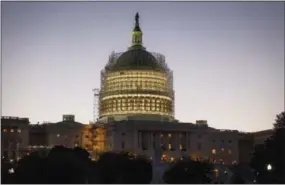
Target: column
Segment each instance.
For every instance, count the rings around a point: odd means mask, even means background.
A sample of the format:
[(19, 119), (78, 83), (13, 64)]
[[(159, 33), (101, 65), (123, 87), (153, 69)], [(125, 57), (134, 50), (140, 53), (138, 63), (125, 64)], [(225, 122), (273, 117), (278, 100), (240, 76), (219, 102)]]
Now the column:
[(153, 132), (149, 132), (150, 136), (150, 146), (149, 144), (151, 151), (154, 150), (153, 141), (154, 143)]
[(190, 144), (189, 146), (190, 140), (189, 132), (186, 132), (186, 150), (187, 152), (190, 148)]
[(179, 141), (179, 132), (176, 132), (172, 135), (174, 135), (174, 147), (175, 151), (179, 151), (180, 150), (179, 145), (180, 144)]

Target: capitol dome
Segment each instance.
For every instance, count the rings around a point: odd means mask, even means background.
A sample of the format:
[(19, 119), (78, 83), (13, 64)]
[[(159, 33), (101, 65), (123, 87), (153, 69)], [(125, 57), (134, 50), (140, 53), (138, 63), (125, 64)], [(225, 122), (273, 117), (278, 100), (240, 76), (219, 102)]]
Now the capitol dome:
[(165, 58), (162, 54), (148, 52), (142, 45), (142, 32), (139, 23), (139, 16), (137, 13), (135, 26), (132, 35), (132, 45), (126, 52), (120, 53), (115, 53), (111, 54), (109, 61), (105, 67), (101, 72), (101, 86), (99, 96), (99, 119), (109, 118), (118, 119), (146, 119), (150, 120), (163, 119), (172, 120), (174, 117), (174, 102), (173, 79), (172, 71), (168, 68), (165, 62)]
[(165, 67), (157, 61), (155, 57), (143, 47), (135, 46), (136, 47), (131, 47), (118, 58), (115, 63), (106, 70), (118, 70), (137, 69), (145, 69), (156, 70), (165, 71)]

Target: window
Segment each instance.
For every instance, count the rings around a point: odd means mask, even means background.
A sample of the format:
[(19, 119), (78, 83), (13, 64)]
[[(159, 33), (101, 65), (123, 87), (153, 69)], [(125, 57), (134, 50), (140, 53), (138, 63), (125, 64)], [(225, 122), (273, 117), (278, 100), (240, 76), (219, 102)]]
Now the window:
[(172, 148), (171, 144), (169, 144), (168, 147), (169, 150), (173, 149)]
[(215, 143), (215, 140), (213, 140), (213, 143)]
[(168, 137), (171, 137), (172, 136), (170, 132), (168, 135)]
[(125, 147), (125, 143), (123, 141), (121, 144), (121, 148), (124, 149)]
[(228, 151), (228, 155), (229, 153), (231, 156), (232, 152), (230, 148)]
[(161, 160), (166, 160), (167, 157), (166, 154), (162, 154)]
[(7, 129), (3, 129), (3, 132), (7, 132)]
[(17, 133), (21, 133), (21, 129), (16, 130), (19, 132)]
[(216, 154), (216, 149), (212, 149), (212, 154)]
[(232, 143), (231, 139), (230, 141), (229, 139), (228, 143)]
[(222, 153), (224, 150), (224, 148), (221, 148)]
[(13, 133), (14, 131), (14, 129), (11, 129), (10, 132)]
[(221, 140), (222, 143), (224, 143), (224, 140)]
[(184, 149), (183, 148), (181, 144), (179, 146), (180, 150)]
[(218, 169), (215, 168), (214, 171), (214, 176), (217, 177), (219, 176), (219, 172)]

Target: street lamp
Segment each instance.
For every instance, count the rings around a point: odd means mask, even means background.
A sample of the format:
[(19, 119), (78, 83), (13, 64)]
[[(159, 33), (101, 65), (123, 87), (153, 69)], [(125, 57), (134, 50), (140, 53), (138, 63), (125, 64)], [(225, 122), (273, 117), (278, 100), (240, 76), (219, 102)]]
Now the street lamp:
[(270, 164), (267, 165), (267, 170), (270, 171), (272, 170), (272, 165)]
[(12, 168), (8, 170), (8, 174), (9, 173), (11, 174), (15, 172), (13, 168)]

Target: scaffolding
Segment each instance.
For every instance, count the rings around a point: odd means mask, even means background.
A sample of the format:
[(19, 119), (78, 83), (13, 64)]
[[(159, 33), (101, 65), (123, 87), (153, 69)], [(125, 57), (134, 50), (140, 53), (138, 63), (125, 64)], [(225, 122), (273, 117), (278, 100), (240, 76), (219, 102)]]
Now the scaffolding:
[(150, 53), (156, 58), (156, 60), (160, 65), (161, 66), (163, 67), (166, 73), (168, 80), (168, 84), (170, 89), (173, 89), (173, 72), (168, 66), (165, 60), (165, 56), (159, 53), (153, 52)]
[[(122, 87), (116, 88), (118, 89), (114, 91), (110, 91), (110, 82), (108, 87), (107, 84), (107, 77), (115, 76), (120, 75), (116, 72), (108, 70), (112, 68), (116, 63), (118, 59), (123, 53), (124, 52), (117, 53), (113, 51), (110, 55), (107, 63), (103, 69), (101, 70), (100, 83), (100, 90), (98, 93), (97, 100), (98, 98), (97, 106), (99, 101), (100, 104), (101, 102), (102, 98), (106, 96), (121, 94), (125, 94), (124, 93), (133, 91), (132, 89), (128, 90), (122, 89)], [(166, 79), (167, 88), (164, 90), (158, 90), (155, 94), (161, 95), (163, 96), (167, 96), (172, 99), (167, 103), (171, 104), (169, 108), (168, 108), (172, 113), (172, 117), (174, 117), (174, 100), (173, 79), (173, 71), (170, 69), (165, 61), (165, 56), (159, 53), (151, 52), (151, 53), (156, 60), (155, 61), (163, 70), (163, 74), (165, 75)], [(103, 108), (104, 108), (103, 104), (98, 106), (98, 117), (96, 114), (96, 119), (99, 117), (104, 113)], [(137, 94), (144, 93), (151, 93), (155, 93), (151, 90), (153, 92), (142, 92), (145, 91), (141, 89), (137, 89)], [(118, 84), (111, 82), (111, 86), (117, 85)], [(138, 74), (138, 80), (136, 81), (139, 81), (139, 76)], [(113, 105), (114, 104), (116, 102), (112, 102)], [(120, 86), (122, 86), (121, 83)]]
[(98, 119), (99, 115), (98, 116), (99, 105), (100, 101), (99, 103), (99, 90), (100, 89), (96, 88), (94, 89), (93, 90), (94, 101), (93, 106), (93, 119), (94, 123), (96, 123)]

